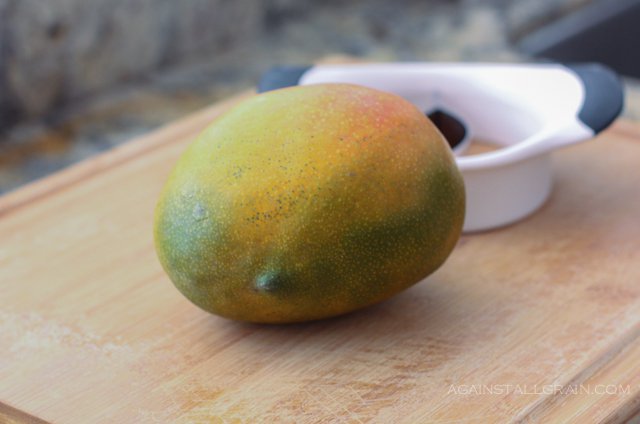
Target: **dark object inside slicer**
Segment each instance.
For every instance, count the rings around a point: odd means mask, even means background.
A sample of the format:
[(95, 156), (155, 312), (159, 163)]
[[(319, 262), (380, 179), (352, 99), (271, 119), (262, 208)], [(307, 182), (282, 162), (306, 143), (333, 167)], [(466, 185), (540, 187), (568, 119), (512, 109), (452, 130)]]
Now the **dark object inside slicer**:
[(466, 128), (459, 120), (441, 110), (435, 110), (426, 114), (443, 135), (449, 144), (451, 148), (454, 148), (463, 141), (466, 135)]

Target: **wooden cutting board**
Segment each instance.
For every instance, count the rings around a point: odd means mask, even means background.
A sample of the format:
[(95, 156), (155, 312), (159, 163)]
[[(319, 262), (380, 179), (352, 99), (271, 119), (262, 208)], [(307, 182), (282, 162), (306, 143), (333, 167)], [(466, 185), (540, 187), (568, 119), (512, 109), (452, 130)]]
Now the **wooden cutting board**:
[(619, 422), (638, 414), (640, 403), (640, 125), (622, 121), (593, 141), (554, 154), (556, 185), (549, 202), (530, 219), (503, 229), (463, 237), (447, 263), (431, 277), (387, 302), (344, 317), (306, 324), (282, 326), (245, 325), (210, 315), (190, 304), (172, 285), (157, 262), (152, 243), (152, 212), (160, 189), (170, 168), (195, 134), (238, 98), (208, 109), (8, 195), (0, 199), (0, 422), (106, 423), (162, 422), (181, 423), (325, 423), (429, 423), (529, 421), (550, 422)]

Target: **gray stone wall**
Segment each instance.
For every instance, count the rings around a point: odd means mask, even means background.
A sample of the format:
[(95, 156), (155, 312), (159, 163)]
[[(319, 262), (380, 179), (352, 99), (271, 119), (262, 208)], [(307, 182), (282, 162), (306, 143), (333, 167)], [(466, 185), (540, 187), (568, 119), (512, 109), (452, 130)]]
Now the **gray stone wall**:
[[(15, 123), (54, 115), (60, 108), (94, 96), (123, 83), (140, 80), (172, 67), (187, 65), (190, 61), (213, 64), (217, 57), (241, 46), (247, 47), (241, 63), (266, 63), (275, 56), (282, 62), (306, 60), (334, 52), (368, 57), (386, 49), (393, 52), (386, 59), (410, 59), (451, 60), (483, 58), (503, 58), (511, 52), (507, 42), (527, 31), (592, 0), (369, 0), (365, 1), (331, 0), (0, 0), (0, 133)], [(260, 43), (267, 35), (280, 34), (270, 43)], [(265, 51), (265, 45), (271, 46), (274, 51)]]
[(261, 31), (266, 2), (257, 0), (0, 0), (0, 128), (19, 118), (36, 118), (54, 107), (95, 93), (122, 82), (142, 77), (157, 69), (216, 54), (254, 37)]

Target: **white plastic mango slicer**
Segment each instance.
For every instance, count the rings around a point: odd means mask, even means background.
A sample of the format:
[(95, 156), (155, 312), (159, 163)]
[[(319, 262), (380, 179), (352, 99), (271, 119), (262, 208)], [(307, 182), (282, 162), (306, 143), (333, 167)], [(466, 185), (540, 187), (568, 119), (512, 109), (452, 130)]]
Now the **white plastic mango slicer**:
[[(599, 64), (562, 65), (558, 64), (387, 63), (377, 64), (317, 65), (309, 67), (276, 67), (265, 74), (257, 87), (260, 92), (296, 85), (324, 83), (352, 83), (394, 93), (413, 103), (431, 117), (452, 146), (466, 185), (467, 207), (464, 228), (466, 232), (492, 229), (518, 221), (538, 209), (548, 197), (552, 186), (551, 152), (555, 149), (592, 138), (615, 120), (623, 108), (623, 90), (621, 81), (613, 71)], [(499, 149), (473, 155), (462, 155), (473, 138), (493, 144)]]

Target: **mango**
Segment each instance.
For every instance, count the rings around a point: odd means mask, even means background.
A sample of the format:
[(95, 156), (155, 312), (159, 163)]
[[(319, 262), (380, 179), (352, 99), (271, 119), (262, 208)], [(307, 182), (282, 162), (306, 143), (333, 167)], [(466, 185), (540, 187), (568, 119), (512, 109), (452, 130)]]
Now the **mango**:
[(412, 104), (395, 95), (355, 85), (327, 84), (287, 88), (254, 96), (218, 118), (190, 145), (177, 163), (163, 189), (155, 212), (154, 237), (159, 260), (178, 290), (201, 309), (232, 319), (260, 323), (283, 323), (307, 321), (339, 315), (380, 302), (424, 279), (444, 263), (459, 238), (464, 218), (465, 200), (463, 181), (446, 141), (425, 115)]

